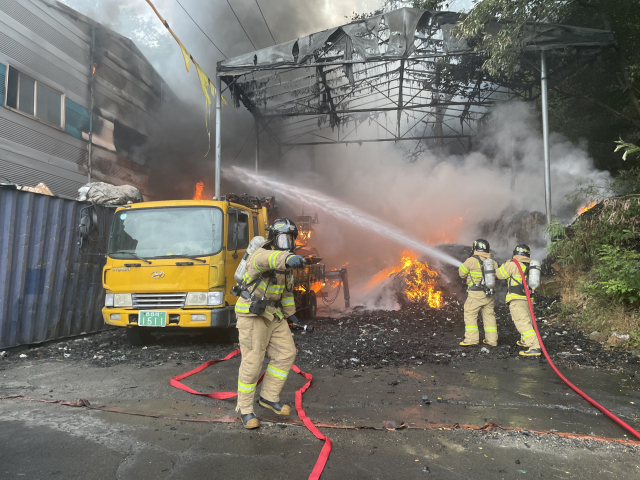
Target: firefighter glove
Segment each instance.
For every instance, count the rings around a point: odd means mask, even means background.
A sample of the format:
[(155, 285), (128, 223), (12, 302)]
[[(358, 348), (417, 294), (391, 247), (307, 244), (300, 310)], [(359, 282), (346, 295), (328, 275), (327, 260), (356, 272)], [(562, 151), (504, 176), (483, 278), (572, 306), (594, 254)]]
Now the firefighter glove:
[(301, 326), (299, 321), (295, 314), (293, 315), (289, 316), (287, 320), (292, 324), (297, 326)]
[(292, 255), (288, 257), (286, 261), (286, 265), (292, 268), (300, 268), (304, 266), (305, 264), (305, 260), (302, 256), (296, 255)]

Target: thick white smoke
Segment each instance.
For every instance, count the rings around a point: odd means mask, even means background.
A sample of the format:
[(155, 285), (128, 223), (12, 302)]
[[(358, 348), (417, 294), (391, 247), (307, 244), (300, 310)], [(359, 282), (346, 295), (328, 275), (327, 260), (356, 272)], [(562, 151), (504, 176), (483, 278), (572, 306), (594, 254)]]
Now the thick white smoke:
[[(383, 143), (345, 146), (341, 145), (317, 147), (313, 155), (305, 150), (294, 150), (284, 157), (284, 165), (274, 173), (282, 181), (315, 189), (353, 205), (398, 227), (412, 236), (436, 245), (442, 243), (470, 244), (478, 233), (478, 225), (484, 221), (498, 219), (506, 209), (545, 212), (543, 150), (538, 118), (532, 106), (523, 103), (511, 102), (496, 109), (489, 124), (475, 141), (480, 150), (466, 155), (439, 156), (427, 153), (415, 163), (408, 163), (398, 145)], [(339, 267), (348, 262), (353, 271), (350, 275), (357, 299), (359, 289), (380, 269), (398, 263), (403, 247), (369, 231), (364, 230), (348, 220), (339, 221), (324, 213), (322, 204), (314, 204), (322, 222), (315, 229), (315, 243), (329, 267)], [(565, 221), (574, 215), (576, 205), (566, 198), (581, 183), (592, 180), (602, 184), (609, 174), (595, 169), (586, 149), (586, 141), (576, 144), (554, 133), (551, 140), (552, 176), (551, 174), (553, 212)], [(505, 257), (515, 245), (515, 239), (505, 239), (489, 232), (487, 238)], [(302, 212), (302, 204), (290, 205), (290, 215)], [(544, 257), (544, 251), (536, 251), (535, 256)], [(361, 135), (374, 134), (362, 128)], [(313, 162), (316, 171), (309, 171)]]

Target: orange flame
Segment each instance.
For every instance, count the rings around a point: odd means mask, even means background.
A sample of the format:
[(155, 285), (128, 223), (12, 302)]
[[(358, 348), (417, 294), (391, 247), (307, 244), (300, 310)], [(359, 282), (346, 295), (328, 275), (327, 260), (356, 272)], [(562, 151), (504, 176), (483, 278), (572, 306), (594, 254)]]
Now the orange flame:
[(298, 235), (297, 240), (300, 245), (305, 246), (307, 245), (312, 235), (313, 230), (304, 230), (300, 229)]
[(205, 199), (202, 194), (202, 193), (204, 186), (204, 182), (201, 181), (196, 184), (195, 191), (195, 193), (193, 197), (193, 200), (203, 200)]
[(442, 306), (442, 292), (435, 289), (435, 282), (438, 275), (436, 271), (429, 268), (427, 263), (417, 260), (416, 254), (405, 250), (402, 255), (401, 264), (395, 267), (383, 270), (374, 276), (368, 284), (367, 289), (371, 288), (385, 279), (395, 275), (403, 275), (405, 286), (404, 293), (409, 301), (417, 302), (425, 301), (433, 308), (438, 308)]
[(597, 206), (597, 202), (593, 201), (579, 208), (577, 214), (580, 215), (594, 207), (596, 204)]

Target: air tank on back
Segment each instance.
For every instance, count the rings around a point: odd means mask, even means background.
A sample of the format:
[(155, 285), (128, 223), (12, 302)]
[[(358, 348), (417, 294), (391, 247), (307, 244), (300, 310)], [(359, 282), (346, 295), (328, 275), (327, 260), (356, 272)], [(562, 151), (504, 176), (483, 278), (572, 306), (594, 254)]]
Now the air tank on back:
[(531, 290), (535, 290), (540, 286), (541, 280), (541, 262), (537, 260), (531, 260), (530, 263), (528, 277), (528, 285)]
[(496, 278), (494, 264), (494, 260), (490, 259), (485, 259), (483, 262), (484, 275), (485, 287), (492, 290), (495, 289), (496, 283)]
[(244, 254), (243, 255), (241, 260), (234, 275), (234, 278), (238, 284), (242, 283), (244, 273), (246, 272), (246, 261), (250, 255), (254, 253), (258, 249), (262, 247), (266, 242), (265, 238), (261, 236), (255, 236), (251, 241)]

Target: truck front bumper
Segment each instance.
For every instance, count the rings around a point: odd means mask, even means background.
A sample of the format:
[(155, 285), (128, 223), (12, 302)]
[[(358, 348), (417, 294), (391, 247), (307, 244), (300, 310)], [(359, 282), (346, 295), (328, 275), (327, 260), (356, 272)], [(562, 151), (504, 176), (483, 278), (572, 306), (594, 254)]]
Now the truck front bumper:
[[(231, 306), (212, 309), (172, 309), (162, 310), (167, 312), (167, 323), (166, 328), (200, 328), (204, 327), (215, 328), (227, 328), (235, 326), (236, 322), (235, 309)], [(102, 310), (103, 318), (105, 323), (113, 326), (128, 327), (137, 326), (139, 311), (128, 308), (110, 308), (104, 307)], [(194, 315), (204, 316), (206, 320), (193, 320)]]

